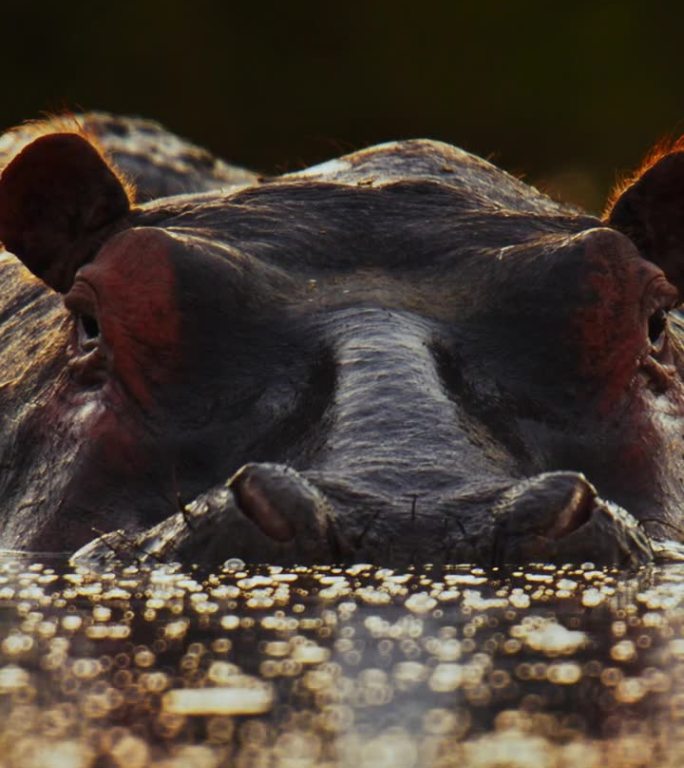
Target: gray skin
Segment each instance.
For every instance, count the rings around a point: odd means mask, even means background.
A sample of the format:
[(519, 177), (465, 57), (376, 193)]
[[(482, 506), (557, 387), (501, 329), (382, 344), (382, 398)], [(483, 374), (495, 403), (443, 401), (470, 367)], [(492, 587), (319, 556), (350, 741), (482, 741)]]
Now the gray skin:
[(139, 203), (162, 197), (258, 183), (260, 177), (252, 171), (224, 162), (207, 151), (165, 130), (160, 124), (147, 119), (117, 116), (105, 113), (91, 112), (79, 115), (56, 117), (47, 121), (29, 122), (0, 135), (0, 169), (8, 164), (17, 153), (40, 134), (62, 130), (82, 132), (99, 145), (120, 173), (135, 186), (135, 199)]
[[(656, 167), (635, 179), (603, 221), (561, 205), (479, 158), (437, 141), (408, 141), (382, 145), (282, 178), (131, 203), (109, 166), (82, 137), (61, 132), (38, 138), (12, 159), (0, 178), (0, 237), (9, 252), (1, 260), (5, 289), (0, 308), (0, 357), (6, 377), (0, 384), (0, 548), (75, 552), (74, 561), (102, 566), (112, 559), (195, 562), (209, 568), (230, 558), (277, 563), (367, 561), (395, 566), (429, 562), (521, 563), (533, 560), (635, 566), (653, 559), (653, 540), (682, 539), (683, 325), (674, 309), (679, 302), (677, 247), (660, 248), (651, 202), (662, 190)], [(684, 189), (684, 171), (679, 186), (666, 174), (673, 195)]]

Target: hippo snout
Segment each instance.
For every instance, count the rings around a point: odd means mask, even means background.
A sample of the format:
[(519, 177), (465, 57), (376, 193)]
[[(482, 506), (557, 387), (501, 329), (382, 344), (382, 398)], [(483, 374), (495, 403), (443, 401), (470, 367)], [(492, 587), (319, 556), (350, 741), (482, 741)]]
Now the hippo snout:
[[(432, 502), (428, 508), (418, 507), (417, 496), (400, 505), (392, 505), (388, 499), (368, 494), (339, 477), (318, 477), (329, 488), (329, 495), (292, 468), (273, 464), (246, 464), (225, 483), (200, 496), (194, 502), (148, 531), (131, 537), (121, 530), (108, 533), (80, 549), (72, 559), (76, 564), (101, 567), (114, 559), (214, 563), (234, 558), (283, 564), (370, 561), (400, 567), (426, 562), (425, 551), (430, 551), (430, 563), (470, 562), (486, 567), (501, 567), (529, 562), (587, 562), (618, 567), (637, 567), (654, 559), (648, 536), (638, 521), (618, 506), (602, 499), (582, 474), (570, 472), (545, 473), (511, 486), (480, 491), (480, 507), (467, 497)], [(332, 496), (344, 503), (344, 515), (337, 512)], [(350, 504), (357, 512), (350, 515)]]

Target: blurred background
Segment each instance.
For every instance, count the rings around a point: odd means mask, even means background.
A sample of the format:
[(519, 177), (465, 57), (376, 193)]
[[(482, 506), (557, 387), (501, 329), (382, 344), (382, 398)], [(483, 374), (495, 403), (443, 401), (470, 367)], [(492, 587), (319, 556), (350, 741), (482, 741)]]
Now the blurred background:
[(370, 0), (344, 3), (193, 1), (40, 2), (4, 3), (2, 53), (5, 74), (0, 109), (1, 129), (52, 110), (95, 109), (150, 117), (226, 159), (268, 173), (295, 169), (383, 140), (427, 136), (453, 143), (488, 158), (563, 199), (599, 211), (618, 173), (632, 169), (657, 139), (684, 131), (684, 64), (681, 27), (665, 5), (629, 1), (555, 4), (536, 2)]

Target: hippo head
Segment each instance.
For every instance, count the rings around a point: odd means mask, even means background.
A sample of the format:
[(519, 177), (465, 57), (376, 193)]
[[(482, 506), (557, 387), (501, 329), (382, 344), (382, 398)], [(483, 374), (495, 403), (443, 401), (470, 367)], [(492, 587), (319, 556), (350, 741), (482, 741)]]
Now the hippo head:
[(4, 244), (0, 339), (3, 379), (0, 389), (0, 547), (72, 551), (99, 535), (93, 546), (213, 563), (235, 556), (265, 561), (504, 562), (539, 560), (634, 564), (650, 558), (650, 539), (684, 539), (681, 516), (684, 500), (684, 323), (675, 310), (684, 278), (683, 151), (666, 152), (624, 188), (603, 221), (561, 205), (476, 157), (435, 141), (412, 141), (381, 145), (314, 168), (257, 184), (159, 199), (137, 206), (114, 170), (85, 137), (57, 132), (37, 139), (12, 159), (0, 178), (0, 239)]

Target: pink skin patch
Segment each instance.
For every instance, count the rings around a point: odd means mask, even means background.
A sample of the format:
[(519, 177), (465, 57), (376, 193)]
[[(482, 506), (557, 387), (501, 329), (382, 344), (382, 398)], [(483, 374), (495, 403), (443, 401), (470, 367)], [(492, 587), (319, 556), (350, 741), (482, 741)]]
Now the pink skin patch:
[(573, 313), (570, 326), (579, 356), (578, 371), (596, 394), (595, 416), (622, 435), (612, 461), (624, 474), (624, 486), (637, 495), (652, 494), (658, 483), (658, 470), (666, 437), (653, 421), (643, 364), (649, 354), (648, 321), (658, 302), (675, 301), (677, 290), (668, 283), (662, 271), (654, 264), (640, 257), (637, 250), (624, 236), (611, 232), (594, 232), (585, 237), (585, 256), (591, 269), (587, 277), (589, 289), (593, 296), (590, 302)]
[(571, 325), (579, 354), (578, 369), (581, 376), (593, 383), (598, 393), (597, 409), (599, 417), (607, 417), (624, 403), (644, 358), (648, 353), (649, 343), (646, 334), (649, 313), (644, 305), (651, 286), (658, 282), (667, 285), (663, 273), (656, 265), (641, 258), (635, 248), (622, 236), (611, 232), (601, 233), (594, 231), (585, 238), (585, 256), (592, 269), (586, 277), (588, 289), (595, 298), (572, 314)]
[[(78, 458), (79, 471), (70, 486), (70, 499), (78, 509), (89, 509), (93, 499), (108, 500), (102, 506), (116, 508), (119, 498), (125, 498), (140, 477), (157, 489), (150, 498), (159, 517), (172, 511), (176, 492), (173, 453), (157, 432), (159, 425), (147, 417), (159, 407), (164, 387), (175, 381), (182, 364), (181, 343), (181, 319), (176, 300), (174, 262), (174, 250), (183, 248), (172, 236), (153, 228), (130, 229), (114, 237), (102, 248), (93, 261), (79, 270), (64, 304), (76, 315), (89, 318), (92, 338), (80, 339), (75, 370), (82, 387), (73, 406), (83, 414), (82, 429), (87, 435)], [(91, 389), (93, 378), (101, 383), (101, 388)], [(99, 335), (96, 339), (92, 330), (94, 322)], [(110, 527), (106, 521), (99, 521), (103, 529)], [(91, 378), (83, 373), (91, 365)]]
[(156, 398), (153, 391), (173, 378), (180, 365), (181, 319), (175, 296), (175, 283), (171, 252), (178, 245), (173, 238), (160, 230), (150, 228), (131, 229), (115, 237), (105, 245), (92, 262), (79, 270), (71, 293), (91, 291), (104, 345), (110, 358), (111, 375), (145, 411), (153, 408)]

